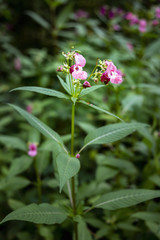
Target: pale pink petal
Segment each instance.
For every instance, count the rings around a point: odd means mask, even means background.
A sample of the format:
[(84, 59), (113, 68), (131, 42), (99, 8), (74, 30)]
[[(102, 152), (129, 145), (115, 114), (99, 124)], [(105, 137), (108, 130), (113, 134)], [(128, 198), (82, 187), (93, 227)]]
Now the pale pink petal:
[(86, 59), (80, 54), (79, 53), (75, 53), (75, 61), (76, 65), (78, 65), (82, 67), (84, 67), (86, 63)]
[(75, 79), (86, 80), (87, 78), (87, 72), (83, 71), (74, 71), (72, 74), (72, 75)]
[(112, 61), (105, 61), (105, 62), (107, 66), (107, 73), (110, 74), (112, 72), (117, 71), (117, 69), (115, 65), (114, 65)]
[(37, 150), (30, 150), (29, 152), (28, 150), (28, 155), (32, 157), (36, 156), (37, 154)]

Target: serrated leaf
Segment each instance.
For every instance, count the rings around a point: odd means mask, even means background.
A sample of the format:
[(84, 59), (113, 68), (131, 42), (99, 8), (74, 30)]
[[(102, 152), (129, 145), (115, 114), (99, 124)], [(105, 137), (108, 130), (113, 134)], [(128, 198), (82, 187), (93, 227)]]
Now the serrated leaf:
[(95, 130), (94, 130), (86, 136), (84, 143), (85, 144), (79, 152), (81, 152), (83, 149), (92, 144), (106, 144), (114, 142), (123, 138), (134, 132), (136, 130), (147, 125), (140, 123), (118, 123), (116, 124), (111, 124), (107, 126), (101, 127)]
[(32, 222), (38, 224), (49, 224), (62, 223), (67, 217), (67, 216), (64, 210), (58, 208), (46, 203), (43, 203), (39, 205), (35, 204), (31, 204), (22, 208), (16, 210), (7, 215), (0, 223), (1, 224), (8, 221), (13, 220), (18, 220)]
[(17, 137), (10, 136), (4, 135), (0, 135), (0, 142), (8, 147), (18, 149), (25, 151), (26, 151), (27, 147), (24, 141), (21, 139)]
[(70, 156), (64, 153), (60, 153), (56, 158), (56, 162), (59, 175), (60, 185), (60, 191), (61, 191), (63, 187), (70, 178), (76, 175), (80, 168), (80, 163), (78, 159)]
[(36, 12), (30, 11), (26, 11), (26, 14), (29, 16), (36, 22), (43, 27), (48, 30), (50, 27), (50, 26), (49, 22), (48, 22), (38, 14)]
[(93, 86), (82, 90), (79, 96), (80, 97), (84, 96), (94, 91), (99, 89), (100, 88), (105, 87), (105, 85), (95, 85), (97, 86)]
[(160, 197), (160, 191), (153, 190), (137, 189), (135, 190), (122, 190), (114, 192), (109, 193), (104, 195), (98, 199), (95, 203), (93, 208), (101, 208), (111, 210), (115, 210), (117, 209), (129, 207), (145, 201), (159, 197)]
[(58, 133), (57, 133), (45, 124), (39, 120), (39, 119), (25, 111), (19, 107), (12, 104), (8, 104), (20, 113), (29, 123), (39, 131), (45, 136), (51, 139), (56, 142), (64, 149), (66, 148), (63, 145), (62, 140)]
[(84, 104), (90, 107), (102, 112), (114, 117), (122, 121), (124, 121), (122, 119), (108, 111), (105, 110), (90, 103), (88, 103), (84, 101), (80, 100), (79, 102)]
[(11, 167), (10, 168), (8, 173), (8, 177), (11, 177), (23, 172), (29, 168), (32, 163), (33, 159), (31, 157), (27, 156), (23, 155), (25, 156), (22, 156), (18, 158), (13, 160), (12, 163)]
[(38, 87), (30, 86), (32, 87), (19, 87), (12, 90), (11, 89), (11, 93), (13, 91), (21, 90), (24, 91), (28, 91), (40, 93), (45, 95), (52, 96), (60, 98), (69, 99), (69, 96), (59, 91), (54, 90), (46, 88)]
[(71, 91), (69, 87), (68, 86), (61, 77), (57, 75), (58, 78), (62, 86), (68, 93), (69, 94), (71, 95)]

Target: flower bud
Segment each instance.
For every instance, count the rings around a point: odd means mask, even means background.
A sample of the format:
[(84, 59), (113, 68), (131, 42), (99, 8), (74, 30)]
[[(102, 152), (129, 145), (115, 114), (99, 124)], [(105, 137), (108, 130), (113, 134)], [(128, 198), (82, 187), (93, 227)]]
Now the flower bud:
[(91, 87), (91, 84), (87, 81), (86, 80), (83, 84), (83, 87), (86, 88)]

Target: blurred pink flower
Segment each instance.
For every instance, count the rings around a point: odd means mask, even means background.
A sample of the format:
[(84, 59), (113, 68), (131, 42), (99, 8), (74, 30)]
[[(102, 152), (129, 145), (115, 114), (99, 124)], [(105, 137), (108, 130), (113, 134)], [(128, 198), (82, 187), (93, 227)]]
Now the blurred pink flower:
[(87, 81), (86, 80), (83, 84), (83, 87), (86, 88), (91, 87), (91, 84)]
[(22, 66), (21, 63), (20, 59), (17, 57), (14, 59), (14, 66), (15, 70), (20, 71)]
[(121, 26), (119, 24), (115, 24), (114, 26), (113, 24), (113, 29), (116, 31), (120, 31), (121, 30)]
[(32, 105), (27, 105), (26, 109), (28, 113), (31, 113), (32, 111)]
[(88, 18), (89, 14), (89, 13), (83, 10), (79, 9), (75, 14), (75, 18), (77, 19), (84, 18)]
[(80, 154), (77, 154), (76, 157), (77, 158), (79, 159), (80, 158)]
[(107, 7), (108, 6), (104, 5), (100, 7), (100, 12), (99, 10), (100, 14), (100, 15), (105, 16), (107, 12)]
[(153, 20), (151, 24), (153, 25), (151, 26), (156, 26), (160, 23), (159, 22), (156, 18), (155, 20)]
[(115, 14), (113, 10), (110, 10), (108, 14), (109, 19), (113, 19), (115, 16)]
[(139, 19), (139, 31), (142, 32), (146, 32), (147, 25), (147, 21), (145, 19), (141, 19), (140, 21)]
[(125, 15), (125, 19), (129, 20), (130, 21), (130, 25), (138, 24), (139, 20), (138, 17), (131, 12), (129, 12)]
[(157, 7), (155, 10), (155, 12), (156, 18), (160, 18), (160, 7)]
[(130, 42), (126, 43), (127, 48), (131, 51), (133, 51), (133, 47), (132, 43), (128, 43)]
[(34, 143), (30, 143), (29, 145), (29, 149), (28, 154), (29, 156), (34, 157), (37, 155), (37, 145)]

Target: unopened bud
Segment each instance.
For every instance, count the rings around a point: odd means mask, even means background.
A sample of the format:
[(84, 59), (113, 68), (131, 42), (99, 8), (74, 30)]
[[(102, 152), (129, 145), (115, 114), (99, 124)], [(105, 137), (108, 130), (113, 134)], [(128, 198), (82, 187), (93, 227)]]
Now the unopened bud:
[(87, 81), (86, 80), (83, 84), (83, 86), (84, 88), (91, 87), (91, 84)]

